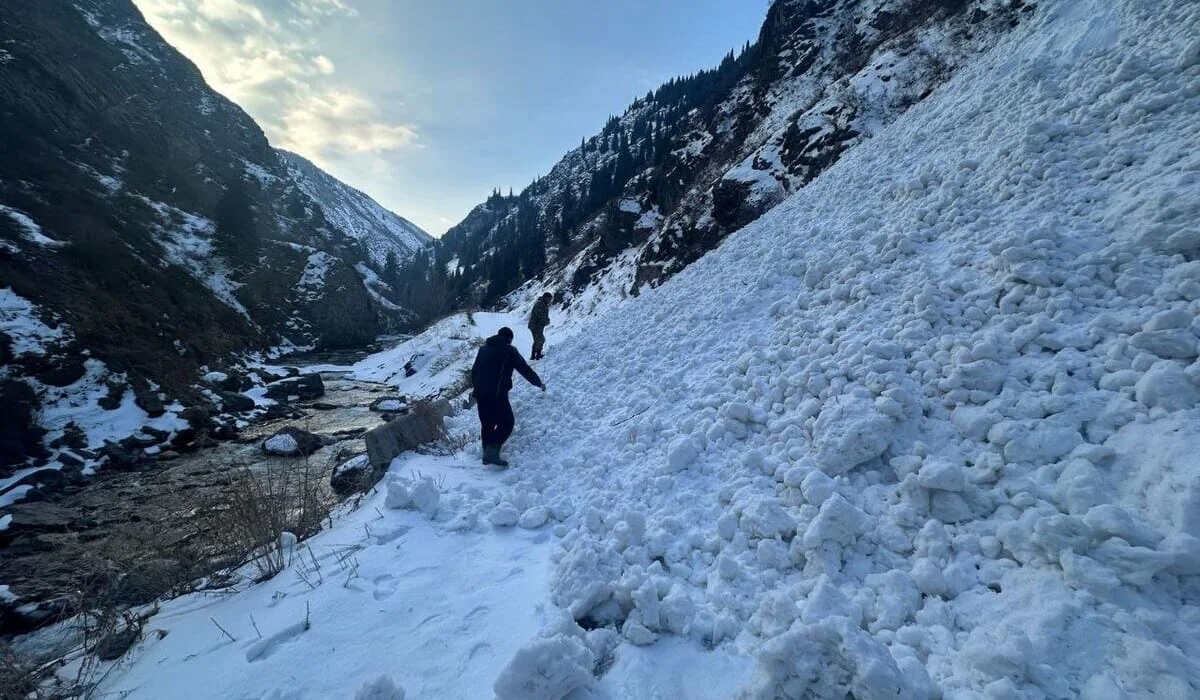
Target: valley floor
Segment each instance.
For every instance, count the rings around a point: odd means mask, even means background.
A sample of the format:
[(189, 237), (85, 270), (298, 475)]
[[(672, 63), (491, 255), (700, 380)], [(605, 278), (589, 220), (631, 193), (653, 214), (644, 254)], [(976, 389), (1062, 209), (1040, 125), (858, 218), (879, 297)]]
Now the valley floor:
[[(137, 698), (350, 698), (444, 697), (919, 698), (1200, 698), (1200, 382), (1200, 197), (1200, 5), (1186, 0), (1155, 3), (1046, 0), (1032, 21), (812, 183), (677, 276), (551, 343), (537, 369), (548, 381), (546, 394), (516, 380), (509, 472), (484, 472), (472, 444), (455, 458), (400, 458), (377, 493), (307, 544), (281, 576), (225, 599), (187, 598), (169, 603), (149, 624), (168, 633), (147, 636), (105, 680), (102, 692)], [(452, 317), (423, 336), (352, 368), (358, 378), (388, 382), (410, 396), (457, 381), (473, 355), (471, 338), (520, 318), (482, 315), (475, 327)], [(450, 420), (451, 432), (471, 437), (476, 418), (467, 411)], [(403, 363), (425, 351), (416, 376), (404, 377)]]

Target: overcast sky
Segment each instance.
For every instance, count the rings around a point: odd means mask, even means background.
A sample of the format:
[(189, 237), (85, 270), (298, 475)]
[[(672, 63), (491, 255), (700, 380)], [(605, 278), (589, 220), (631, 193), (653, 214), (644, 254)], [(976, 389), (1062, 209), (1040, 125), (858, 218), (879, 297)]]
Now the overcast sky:
[(134, 0), (154, 27), (198, 65), (212, 86), (238, 103), (258, 121), (274, 145), (296, 151), (437, 236), (456, 223), (495, 187), (521, 189), (603, 124), (609, 114), (619, 114), (633, 100), (672, 77), (715, 65), (727, 51), (755, 38), (770, 0), (155, 0)]

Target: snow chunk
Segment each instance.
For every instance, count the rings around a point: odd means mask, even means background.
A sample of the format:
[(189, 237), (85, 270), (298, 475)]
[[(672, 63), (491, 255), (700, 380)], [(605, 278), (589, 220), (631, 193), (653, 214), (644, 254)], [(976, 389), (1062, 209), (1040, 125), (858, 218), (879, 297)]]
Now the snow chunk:
[(961, 465), (953, 463), (948, 460), (932, 458), (925, 460), (917, 475), (918, 481), (925, 488), (956, 492), (965, 490), (967, 486), (966, 469)]
[(388, 489), (384, 507), (391, 509), (408, 510), (419, 510), (427, 517), (432, 519), (436, 516), (441, 504), (441, 493), (439, 487), (432, 477), (425, 476), (415, 481), (401, 477), (394, 477), (388, 484)]
[(1043, 424), (1035, 424), (1024, 429), (1019, 429), (1014, 437), (1005, 444), (1003, 452), (1006, 461), (1028, 463), (1039, 465), (1051, 462), (1068, 454), (1076, 447), (1083, 442), (1083, 438), (1078, 431), (1070, 428)]
[(526, 510), (521, 516), (518, 522), (519, 526), (524, 529), (536, 529), (541, 527), (547, 522), (549, 515), (548, 509), (544, 506), (535, 506)]
[(1135, 396), (1139, 402), (1150, 408), (1159, 407), (1171, 411), (1187, 409), (1200, 402), (1200, 390), (1187, 375), (1179, 363), (1167, 360), (1156, 362), (1135, 384)]
[(848, 545), (852, 543), (863, 531), (868, 519), (866, 514), (839, 494), (834, 494), (822, 505), (818, 514), (809, 525), (803, 536), (803, 545), (810, 549), (820, 547), (826, 540)]
[(750, 700), (801, 700), (809, 698), (914, 698), (929, 697), (928, 693), (921, 695), (915, 682), (909, 682), (886, 647), (842, 618), (833, 618), (811, 625), (795, 623), (789, 631), (767, 642), (758, 655), (755, 681), (738, 696)]
[(778, 499), (768, 498), (756, 500), (743, 510), (740, 522), (740, 529), (749, 536), (762, 538), (789, 537), (796, 532), (796, 524), (792, 517), (786, 512)]
[(405, 700), (405, 691), (400, 687), (388, 675), (382, 675), (373, 681), (365, 683), (358, 691), (355, 696), (355, 700)]
[(852, 397), (848, 399), (835, 400), (833, 404), (823, 407), (816, 423), (815, 434), (818, 446), (818, 458), (823, 471), (835, 475), (844, 473), (863, 463), (880, 456), (892, 441), (895, 428), (894, 422), (876, 408), (873, 402), (859, 397)]
[(691, 465), (702, 452), (702, 448), (698, 440), (691, 436), (683, 436), (675, 439), (668, 445), (667, 471), (672, 472), (682, 471)]
[(575, 637), (559, 634), (551, 638), (540, 640), (519, 651), (500, 674), (494, 686), (497, 700), (560, 700), (573, 692), (590, 686), (594, 680), (592, 672), (595, 662), (594, 653)]
[(205, 374), (202, 379), (205, 383), (212, 384), (219, 384), (228, 380), (229, 378), (226, 373), (218, 371), (213, 371)]
[(522, 515), (516, 507), (509, 503), (501, 503), (489, 514), (488, 519), (493, 526), (498, 528), (511, 527), (517, 524)]
[(814, 470), (806, 476), (800, 486), (801, 491), (807, 502), (814, 505), (819, 506), (835, 493), (836, 487), (834, 480), (822, 471)]

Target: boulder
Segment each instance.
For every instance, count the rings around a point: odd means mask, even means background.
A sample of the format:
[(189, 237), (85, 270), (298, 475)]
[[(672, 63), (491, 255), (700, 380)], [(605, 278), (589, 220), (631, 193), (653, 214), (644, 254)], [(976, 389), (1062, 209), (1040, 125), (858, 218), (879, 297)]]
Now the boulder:
[(409, 407), (404, 396), (388, 396), (375, 399), (368, 407), (370, 411), (385, 413), (408, 413)]
[(372, 467), (368, 455), (362, 454), (351, 458), (336, 467), (331, 475), (330, 482), (331, 487), (336, 494), (343, 497), (359, 492), (366, 491), (375, 485), (386, 470)]
[(98, 405), (105, 410), (116, 410), (120, 406), (127, 388), (127, 386), (124, 382), (112, 381), (107, 382), (107, 394), (98, 400)]
[(29, 457), (40, 457), (46, 453), (42, 445), (42, 438), (46, 431), (38, 424), (37, 416), (40, 405), (40, 399), (34, 390), (25, 382), (10, 379), (0, 380), (0, 455), (4, 455), (3, 465), (0, 469), (0, 475), (5, 475), (9, 467), (13, 468)]
[(139, 377), (134, 377), (130, 383), (135, 396), (135, 403), (146, 412), (149, 417), (154, 418), (164, 415), (166, 411), (165, 405), (148, 381)]
[(267, 397), (277, 401), (285, 402), (294, 400), (290, 397), (296, 397), (302, 401), (310, 401), (324, 396), (325, 391), (323, 382), (319, 374), (307, 374), (298, 377), (280, 380), (268, 385), (266, 392)]
[(214, 428), (214, 424), (211, 418), (209, 411), (202, 407), (197, 406), (193, 406), (185, 409), (180, 413), (180, 417), (189, 423), (192, 429), (200, 433), (206, 433), (210, 431)]
[(293, 427), (285, 427), (262, 442), (262, 450), (268, 454), (279, 456), (305, 456), (313, 454), (325, 444), (323, 438), (315, 434)]
[(26, 485), (40, 489), (44, 493), (51, 493), (56, 492), (70, 483), (70, 477), (58, 468), (49, 467), (29, 473), (16, 482), (12, 487), (17, 487)]
[(394, 458), (404, 452), (437, 440), (443, 436), (445, 431), (443, 419), (450, 411), (449, 402), (442, 400), (434, 404), (433, 420), (424, 412), (412, 412), (398, 416), (393, 420), (366, 433), (365, 440), (370, 464), (377, 469), (386, 469)]
[(256, 406), (254, 400), (243, 394), (230, 391), (219, 391), (218, 395), (221, 401), (222, 410), (226, 412), (237, 413), (253, 410)]
[(92, 650), (100, 661), (115, 661), (123, 656), (139, 637), (139, 627), (130, 626), (118, 631), (113, 631), (98, 641)]
[(117, 471), (135, 471), (139, 469), (148, 461), (140, 448), (132, 448), (122, 444), (106, 441), (100, 452), (107, 459), (106, 466)]

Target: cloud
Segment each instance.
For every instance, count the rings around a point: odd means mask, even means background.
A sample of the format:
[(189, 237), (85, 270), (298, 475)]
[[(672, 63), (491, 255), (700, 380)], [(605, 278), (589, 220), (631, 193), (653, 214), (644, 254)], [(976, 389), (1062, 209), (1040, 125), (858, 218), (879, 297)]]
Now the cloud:
[(322, 166), (356, 157), (381, 154), (418, 145), (416, 127), (388, 118), (370, 98), (339, 82), (335, 62), (317, 48), (312, 38), (322, 23), (355, 14), (343, 0), (134, 0), (151, 24), (173, 45), (195, 62), (211, 85), (246, 109), (260, 124), (274, 144), (303, 154)]

